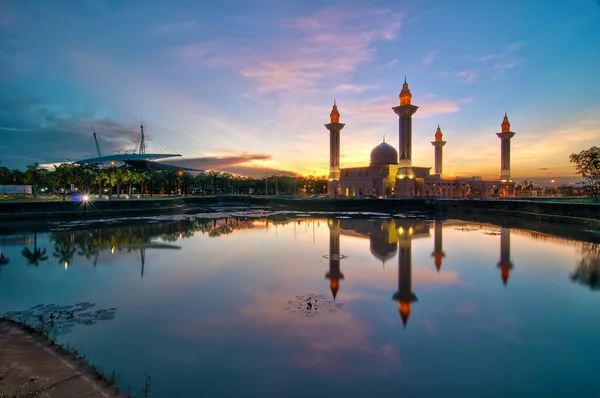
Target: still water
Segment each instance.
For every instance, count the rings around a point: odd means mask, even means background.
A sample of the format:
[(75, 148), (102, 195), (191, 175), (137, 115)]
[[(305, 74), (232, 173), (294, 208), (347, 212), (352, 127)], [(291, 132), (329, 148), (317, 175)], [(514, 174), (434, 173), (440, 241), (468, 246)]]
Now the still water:
[(600, 266), (600, 246), (596, 243), (567, 239), (525, 230), (457, 220), (434, 221), (421, 217), (399, 218), (380, 216), (249, 217), (245, 216), (201, 219), (192, 217), (155, 218), (138, 225), (99, 223), (51, 223), (50, 232), (0, 236), (0, 250), (8, 262), (0, 267), (0, 312), (25, 310), (39, 304), (71, 305), (88, 301), (100, 308), (116, 308), (114, 319), (76, 325), (59, 336), (59, 341), (82, 345), (89, 360), (106, 372), (117, 371), (121, 374), (120, 385), (139, 391), (145, 373), (153, 376), (150, 397), (382, 397), (393, 394), (404, 397), (531, 397), (597, 397), (597, 362), (600, 357), (600, 292), (596, 274)]

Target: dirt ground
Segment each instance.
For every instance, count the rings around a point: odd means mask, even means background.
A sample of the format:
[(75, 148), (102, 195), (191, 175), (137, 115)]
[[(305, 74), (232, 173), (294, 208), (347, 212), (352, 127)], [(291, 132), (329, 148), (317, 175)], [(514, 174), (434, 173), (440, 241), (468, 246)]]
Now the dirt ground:
[(58, 346), (46, 340), (40, 335), (26, 330), (19, 326), (7, 321), (0, 320), (0, 397), (26, 397), (30, 396), (60, 398), (126, 398), (112, 387), (90, 366), (79, 360)]

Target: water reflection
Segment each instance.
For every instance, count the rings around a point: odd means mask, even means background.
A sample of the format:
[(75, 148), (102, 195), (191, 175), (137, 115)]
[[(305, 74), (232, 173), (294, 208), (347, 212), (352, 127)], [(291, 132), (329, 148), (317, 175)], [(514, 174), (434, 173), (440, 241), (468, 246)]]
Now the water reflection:
[(599, 244), (584, 242), (581, 246), (580, 252), (581, 250), (582, 257), (571, 277), (572, 280), (578, 282), (583, 285), (588, 286), (591, 290), (596, 290), (600, 289), (599, 277), (600, 269), (600, 246)]
[[(21, 254), (27, 261), (28, 265), (38, 266), (52, 257), (67, 270), (77, 258), (89, 260), (95, 267), (102, 252), (119, 253), (136, 253), (140, 264), (140, 275), (143, 277), (148, 250), (180, 250), (181, 246), (172, 244), (180, 240), (190, 238), (199, 232), (211, 238), (223, 238), (239, 230), (275, 227), (277, 236), (277, 227), (293, 223), (295, 240), (297, 226), (303, 224), (312, 230), (312, 239), (315, 244), (315, 230), (323, 220), (282, 215), (273, 215), (265, 218), (229, 217), (205, 219), (199, 218), (190, 218), (124, 226), (102, 226), (86, 229), (65, 229), (51, 232), (47, 235), (52, 246), (50, 257), (46, 245), (38, 243), (38, 233), (0, 237), (0, 248), (7, 246), (21, 246)], [(430, 238), (433, 229), (433, 250), (430, 254), (434, 261), (435, 268), (439, 273), (447, 256), (443, 246), (444, 226), (456, 226), (453, 221), (443, 221), (427, 222), (423, 219), (389, 218), (370, 219), (364, 218), (332, 217), (327, 219), (329, 234), (329, 269), (325, 276), (329, 281), (330, 292), (335, 301), (345, 276), (341, 269), (341, 262), (345, 256), (340, 253), (340, 236), (368, 238), (371, 255), (385, 266), (393, 257), (398, 256), (398, 291), (392, 296), (399, 304), (399, 312), (405, 325), (411, 312), (411, 303), (417, 302), (417, 296), (412, 290), (412, 239)], [(594, 290), (600, 289), (600, 249), (597, 243), (580, 242), (526, 230), (473, 223), (460, 222), (459, 231), (470, 233), (483, 230), (485, 234), (499, 237), (499, 268), (502, 282), (506, 286), (514, 265), (511, 259), (511, 233), (578, 246), (581, 255), (570, 278)], [(8, 255), (0, 250), (0, 266), (7, 266), (11, 261)]]
[(328, 224), (330, 236), (329, 241), (329, 270), (325, 277), (330, 280), (330, 288), (334, 300), (336, 299), (337, 293), (339, 290), (339, 281), (344, 279), (344, 275), (341, 273), (340, 264), (341, 259), (340, 246), (340, 235), (341, 225), (340, 220), (329, 219)]

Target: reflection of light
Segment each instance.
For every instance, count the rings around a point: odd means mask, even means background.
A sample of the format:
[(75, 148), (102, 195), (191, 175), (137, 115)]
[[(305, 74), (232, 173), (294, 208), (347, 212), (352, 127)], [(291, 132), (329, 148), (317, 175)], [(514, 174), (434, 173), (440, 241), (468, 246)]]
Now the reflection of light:
[(409, 227), (408, 234), (411, 235), (413, 234), (413, 228), (411, 227)]
[(114, 245), (111, 249), (111, 253), (114, 254), (115, 248), (115, 247)]
[(64, 266), (65, 270), (69, 269), (68, 268), (68, 262), (65, 261)]
[(398, 229), (398, 233), (401, 234), (405, 233), (404, 232), (404, 231), (403, 227), (399, 227)]

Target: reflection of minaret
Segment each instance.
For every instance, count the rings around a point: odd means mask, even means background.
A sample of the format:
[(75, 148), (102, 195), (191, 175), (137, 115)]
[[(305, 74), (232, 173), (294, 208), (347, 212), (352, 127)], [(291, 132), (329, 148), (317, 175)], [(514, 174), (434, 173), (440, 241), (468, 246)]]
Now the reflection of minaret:
[(510, 259), (510, 229), (506, 228), (501, 228), (500, 249), (500, 260), (497, 266), (501, 269), (501, 275), (504, 285), (506, 285), (509, 277), (510, 271), (513, 267), (513, 264)]
[(398, 301), (399, 303), (399, 312), (404, 326), (404, 328), (411, 313), (411, 303), (417, 301), (417, 297), (412, 290), (412, 239), (413, 229), (411, 225), (407, 231), (402, 227), (398, 227), (399, 241), (398, 267), (399, 271), (398, 276), (398, 290), (393, 296), (393, 300)]
[(330, 233), (329, 256), (329, 271), (326, 275), (326, 278), (330, 280), (330, 288), (335, 301), (339, 287), (339, 280), (344, 279), (344, 275), (341, 273), (340, 266), (340, 220), (329, 219), (328, 224)]
[(145, 258), (145, 248), (140, 248), (139, 251), (140, 251), (141, 269), (141, 276), (142, 278), (144, 274)]
[(334, 197), (336, 193), (338, 181), (340, 177), (340, 132), (346, 124), (339, 123), (340, 115), (335, 100), (330, 116), (330, 123), (324, 125), (330, 132), (330, 172), (328, 178), (329, 182), (328, 191), (328, 197)]
[(445, 253), (443, 252), (442, 235), (442, 223), (436, 220), (434, 224), (434, 250), (432, 254), (435, 259), (435, 265), (438, 272), (440, 271), (442, 264), (442, 260), (445, 256)]
[(442, 140), (443, 135), (439, 124), (437, 130), (435, 134), (435, 141), (430, 142), (435, 148), (434, 157), (435, 175), (442, 175), (443, 157), (443, 147), (447, 142)]

